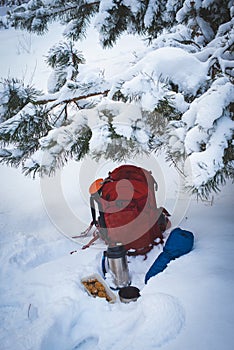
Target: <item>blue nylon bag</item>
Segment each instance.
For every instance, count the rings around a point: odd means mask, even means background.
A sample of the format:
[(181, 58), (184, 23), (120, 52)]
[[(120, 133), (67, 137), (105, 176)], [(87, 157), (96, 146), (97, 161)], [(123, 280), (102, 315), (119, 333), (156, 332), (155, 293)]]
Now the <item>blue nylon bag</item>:
[(194, 242), (194, 236), (192, 232), (185, 230), (180, 229), (182, 228), (176, 228), (172, 230), (168, 238), (161, 254), (157, 258), (152, 265), (146, 274), (145, 279), (145, 284), (147, 284), (148, 280), (152, 277), (161, 272), (165, 269), (170, 261), (190, 252), (192, 250)]

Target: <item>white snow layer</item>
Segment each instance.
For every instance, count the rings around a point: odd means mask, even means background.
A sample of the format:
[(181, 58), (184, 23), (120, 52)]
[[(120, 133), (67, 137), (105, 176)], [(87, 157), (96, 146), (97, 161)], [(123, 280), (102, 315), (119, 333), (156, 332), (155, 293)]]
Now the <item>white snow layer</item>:
[[(5, 199), (0, 208), (2, 218), (1, 222), (0, 275), (1, 282), (0, 297), (1, 349), (12, 350), (17, 346), (17, 350), (90, 350), (94, 348), (100, 350), (123, 350), (128, 349), (139, 350), (144, 349), (151, 350), (159, 348), (164, 350), (191, 349), (232, 350), (233, 306), (234, 269), (232, 264), (233, 250), (232, 228), (233, 220), (231, 206), (233, 195), (233, 187), (229, 187), (219, 197), (215, 198), (214, 204), (191, 202), (184, 214), (184, 218), (179, 225), (195, 233), (195, 246), (192, 252), (170, 263), (166, 270), (144, 285), (144, 277), (146, 271), (161, 251), (161, 247), (155, 247), (144, 262), (143, 257), (127, 258), (133, 284), (141, 289), (141, 296), (136, 303), (124, 304), (117, 300), (116, 304), (108, 304), (105, 300), (91, 297), (84, 291), (79, 279), (94, 273), (100, 273), (101, 257), (105, 246), (98, 244), (87, 250), (81, 250), (81, 246), (58, 233), (43, 210), (39, 183), (24, 178), (14, 169), (1, 168), (1, 179), (6, 182), (1, 188), (1, 198)], [(89, 207), (74, 190), (70, 173), (65, 182), (69, 185), (78, 216), (85, 210), (86, 221), (90, 219)], [(58, 208), (58, 196), (53, 195), (53, 206)], [(76, 226), (77, 234), (85, 228)], [(181, 202), (176, 205), (178, 210), (182, 209)], [(71, 169), (74, 177), (74, 170), (78, 170), (76, 166)], [(175, 213), (172, 209), (172, 221)], [(170, 207), (169, 201), (165, 207)], [(66, 227), (66, 216), (64, 222)]]
[[(125, 81), (121, 88), (122, 93), (134, 97), (141, 96), (141, 103), (143, 108), (147, 110), (153, 110), (157, 104), (157, 102), (165, 96), (165, 91), (163, 91), (164, 82), (169, 81), (178, 86), (181, 92), (185, 91), (190, 94), (194, 95), (202, 84), (207, 80), (207, 74), (208, 64), (200, 61), (193, 55), (179, 48), (171, 47), (163, 47), (149, 53), (130, 69), (116, 78), (116, 82)], [(183, 102), (181, 110), (184, 110), (183, 104), (186, 102)]]

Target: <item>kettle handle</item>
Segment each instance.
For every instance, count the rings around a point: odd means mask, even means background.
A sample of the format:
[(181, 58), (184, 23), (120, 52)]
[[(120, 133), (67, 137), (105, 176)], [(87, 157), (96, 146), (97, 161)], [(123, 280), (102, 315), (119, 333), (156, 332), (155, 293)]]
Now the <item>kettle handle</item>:
[(107, 272), (107, 267), (106, 269), (107, 264), (106, 259), (107, 261), (106, 257), (107, 257), (106, 251), (104, 251), (102, 257), (101, 265), (102, 269), (102, 272), (105, 279), (105, 276)]

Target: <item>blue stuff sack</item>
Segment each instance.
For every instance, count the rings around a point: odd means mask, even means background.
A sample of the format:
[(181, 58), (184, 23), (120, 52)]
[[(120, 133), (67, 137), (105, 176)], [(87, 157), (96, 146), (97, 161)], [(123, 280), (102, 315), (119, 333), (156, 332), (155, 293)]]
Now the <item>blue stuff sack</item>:
[(182, 228), (176, 228), (172, 230), (168, 238), (161, 254), (157, 258), (152, 265), (146, 274), (145, 279), (146, 284), (150, 278), (163, 271), (167, 266), (170, 261), (190, 252), (192, 250), (194, 242), (194, 236), (192, 232), (185, 230), (180, 229)]

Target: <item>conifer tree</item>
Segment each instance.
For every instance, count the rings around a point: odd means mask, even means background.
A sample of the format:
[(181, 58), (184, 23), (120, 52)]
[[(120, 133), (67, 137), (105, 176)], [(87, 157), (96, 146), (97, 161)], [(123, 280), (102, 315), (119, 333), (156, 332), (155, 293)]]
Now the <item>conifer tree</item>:
[[(32, 0), (28, 1), (2, 1), (0, 6), (10, 6), (8, 14), (4, 20), (4, 25), (39, 34), (46, 34), (51, 22), (58, 21), (65, 26), (64, 35), (65, 41), (54, 45), (50, 50), (47, 57), (47, 63), (53, 70), (48, 83), (48, 93), (42, 92), (31, 86), (25, 86), (24, 82), (11, 78), (0, 81), (0, 97), (2, 102), (0, 109), (0, 156), (1, 162), (16, 166), (22, 165), (24, 173), (52, 174), (59, 166), (64, 165), (69, 158), (81, 159), (87, 152), (98, 158), (102, 156), (116, 160), (122, 159), (141, 152), (151, 152), (164, 148), (168, 159), (185, 175), (187, 187), (205, 198), (228, 179), (233, 177), (233, 105), (234, 87), (233, 47), (234, 41), (233, 24), (234, 0), (149, 0), (145, 1), (139, 0), (86, 1), (82, 0), (59, 1), (45, 0)], [(134, 64), (129, 66), (128, 70), (116, 78), (114, 83), (106, 80), (102, 72), (96, 71), (87, 78), (86, 64), (81, 52), (75, 50), (75, 43), (85, 36), (92, 19), (100, 35), (100, 41), (104, 47), (112, 47), (123, 33), (140, 35), (148, 44), (144, 51), (137, 53)], [(127, 126), (120, 126), (118, 121), (124, 110), (128, 110)], [(89, 120), (95, 118), (99, 126), (94, 129), (90, 127)], [(187, 175), (188, 167), (192, 173), (192, 177)]]

